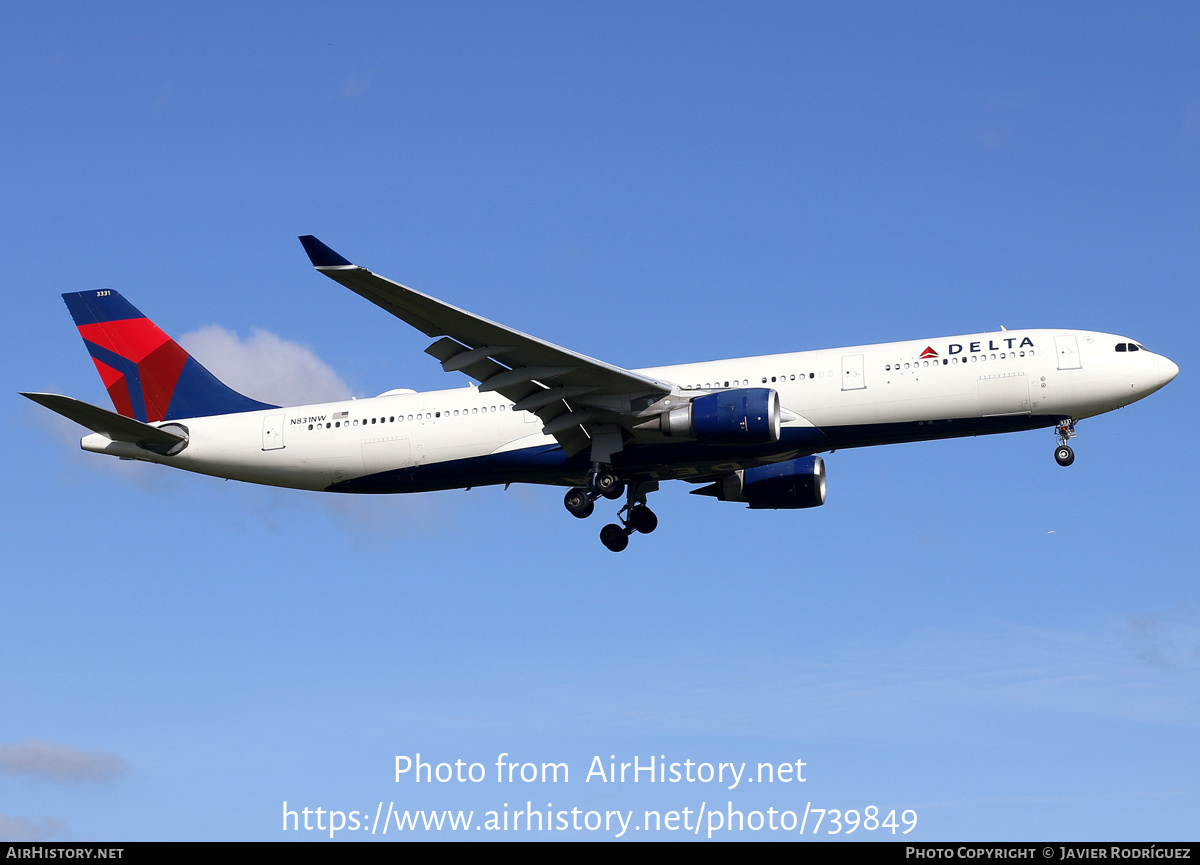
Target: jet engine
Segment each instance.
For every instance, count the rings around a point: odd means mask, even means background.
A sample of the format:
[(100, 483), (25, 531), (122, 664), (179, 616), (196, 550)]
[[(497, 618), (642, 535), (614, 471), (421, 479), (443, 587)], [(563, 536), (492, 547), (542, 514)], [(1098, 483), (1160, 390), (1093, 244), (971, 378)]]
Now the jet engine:
[(721, 500), (747, 503), (750, 509), (799, 509), (819, 506), (825, 503), (826, 479), (823, 460), (816, 455), (737, 471), (708, 486), (692, 492), (701, 495), (711, 495)]
[(767, 388), (744, 388), (718, 392), (697, 397), (684, 406), (671, 410), (635, 427), (639, 429), (656, 430), (669, 437), (687, 438), (710, 444), (748, 444), (771, 443), (779, 440), (781, 420), (780, 401), (777, 391)]

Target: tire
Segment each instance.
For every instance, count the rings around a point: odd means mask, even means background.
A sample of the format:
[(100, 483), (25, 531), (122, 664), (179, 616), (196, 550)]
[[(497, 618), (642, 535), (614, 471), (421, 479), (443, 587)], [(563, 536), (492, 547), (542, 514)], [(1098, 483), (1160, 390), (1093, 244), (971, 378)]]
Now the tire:
[(594, 479), (594, 487), (595, 491), (607, 498), (613, 500), (620, 498), (624, 493), (625, 489), (625, 485), (616, 473), (609, 471), (604, 471), (597, 473)]
[(644, 534), (652, 533), (658, 527), (658, 519), (654, 512), (645, 506), (637, 505), (630, 511), (629, 523), (632, 528), (639, 533)]
[(564, 497), (564, 504), (567, 510), (574, 516), (580, 519), (584, 519), (591, 515), (594, 509), (594, 503), (588, 496), (586, 491), (581, 488), (571, 488)]
[(1060, 445), (1055, 452), (1055, 461), (1061, 466), (1070, 466), (1074, 460), (1074, 454), (1072, 449), (1066, 445)]
[(628, 545), (628, 540), (629, 536), (621, 526), (614, 524), (608, 524), (601, 530), (600, 535), (601, 542), (611, 551), (616, 552), (622, 552)]

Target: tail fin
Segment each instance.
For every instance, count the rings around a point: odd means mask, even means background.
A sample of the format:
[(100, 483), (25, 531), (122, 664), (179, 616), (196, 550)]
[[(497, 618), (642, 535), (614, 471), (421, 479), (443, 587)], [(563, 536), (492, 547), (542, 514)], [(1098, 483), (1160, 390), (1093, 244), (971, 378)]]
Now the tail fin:
[(122, 415), (144, 422), (227, 414), (276, 407), (243, 396), (222, 383), (166, 334), (114, 290), (95, 290), (62, 295), (117, 411)]

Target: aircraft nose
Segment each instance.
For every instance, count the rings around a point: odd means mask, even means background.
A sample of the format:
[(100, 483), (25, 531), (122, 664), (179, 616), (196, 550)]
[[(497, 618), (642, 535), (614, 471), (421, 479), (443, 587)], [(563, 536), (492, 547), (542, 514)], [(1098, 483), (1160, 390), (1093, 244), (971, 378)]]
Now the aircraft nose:
[(1177, 376), (1179, 369), (1177, 365), (1172, 361), (1164, 357), (1160, 357), (1158, 362), (1160, 378), (1160, 386), (1164, 386), (1170, 382)]

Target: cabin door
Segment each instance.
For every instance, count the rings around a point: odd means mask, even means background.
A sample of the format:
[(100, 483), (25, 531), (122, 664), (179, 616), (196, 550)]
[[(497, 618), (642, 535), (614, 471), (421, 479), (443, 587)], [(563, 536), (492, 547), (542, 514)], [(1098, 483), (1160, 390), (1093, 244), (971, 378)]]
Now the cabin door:
[(262, 436), (262, 450), (265, 451), (285, 448), (283, 432), (285, 416), (281, 413), (264, 417)]
[(841, 391), (857, 390), (866, 388), (864, 372), (864, 354), (842, 356), (842, 372)]
[(1054, 336), (1057, 353), (1058, 363), (1057, 369), (1061, 370), (1078, 369), (1082, 367), (1076, 335), (1071, 334)]

